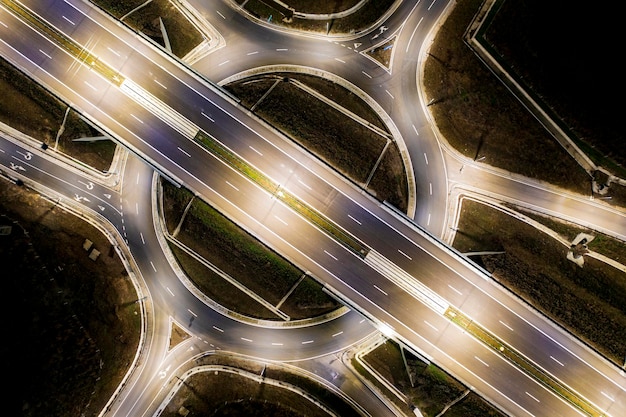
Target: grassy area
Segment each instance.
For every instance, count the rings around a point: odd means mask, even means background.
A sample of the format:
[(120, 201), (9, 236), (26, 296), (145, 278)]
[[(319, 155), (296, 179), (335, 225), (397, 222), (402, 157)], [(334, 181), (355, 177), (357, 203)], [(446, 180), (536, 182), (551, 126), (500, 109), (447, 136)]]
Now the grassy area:
[[(98, 230), (23, 187), (18, 187), (2, 180), (0, 186), (0, 223), (12, 226), (12, 235), (0, 237), (0, 261), (3, 266), (4, 289), (11, 297), (13, 303), (4, 303), (4, 315), (12, 319), (5, 321), (5, 332), (21, 335), (2, 345), (2, 355), (20, 368), (12, 374), (12, 383), (20, 389), (15, 390), (8, 408), (20, 410), (23, 416), (55, 415), (60, 417), (97, 416), (117, 387), (132, 361), (138, 345), (140, 326), (136, 293), (120, 260), (108, 241)], [(94, 247), (102, 252), (94, 263), (82, 246), (86, 237), (94, 243)], [(16, 315), (15, 305), (20, 309)]]
[(462, 36), (483, 0), (459, 0), (435, 38), (425, 64), (424, 79), (427, 101), (435, 100), (429, 108), (439, 129), (450, 145), (467, 157), (474, 158), (485, 157), (484, 162), (493, 166), (534, 178), (583, 194), (588, 194), (590, 189), (590, 177), (493, 75), (465, 44)]
[[(477, 251), (506, 251), (500, 255), (486, 255), (474, 258), (482, 265), (502, 284), (586, 342), (610, 360), (621, 366), (626, 355), (626, 349), (623, 342), (626, 338), (626, 283), (624, 273), (594, 259), (586, 257), (584, 267), (579, 267), (566, 259), (567, 248), (533, 227), (491, 207), (469, 200), (464, 200), (457, 233), (453, 245), (462, 252)], [(603, 237), (600, 244), (607, 249), (607, 253), (624, 258), (624, 248), (617, 242), (607, 243), (609, 238)], [(573, 230), (565, 233), (572, 239), (578, 234)]]
[[(250, 0), (237, 0), (238, 4), (243, 5), (246, 11), (260, 20), (269, 21), (273, 24), (297, 30), (333, 35), (342, 35), (356, 33), (369, 28), (375, 22), (394, 4), (395, 0), (383, 0), (371, 1), (357, 11), (342, 18), (327, 20), (310, 20), (288, 15), (281, 6), (270, 1)], [(340, 10), (339, 3), (347, 6), (349, 2), (306, 2), (307, 6), (299, 2), (288, 2), (283, 3), (295, 8), (296, 11), (317, 10), (309, 13), (330, 13), (334, 10)]]
[[(5, 60), (0, 57), (0, 94), (3, 104), (0, 108), (0, 121), (52, 147), (55, 145), (57, 133), (62, 124), (68, 106), (38, 84), (18, 70)], [(70, 110), (66, 119), (65, 129), (58, 142), (58, 150), (98, 170), (106, 170), (110, 167), (115, 150), (116, 144), (109, 140), (94, 142), (73, 142), (76, 138), (100, 136), (101, 134), (84, 121), (74, 110)]]
[(316, 14), (325, 14), (341, 12), (350, 8), (357, 4), (362, 0), (332, 0), (328, 1), (324, 0), (320, 1), (300, 0), (283, 0), (282, 2), (288, 6), (298, 12)]
[[(380, 200), (385, 200), (405, 212), (408, 205), (408, 189), (404, 167), (398, 148), (392, 143), (386, 150), (380, 165), (376, 164), (387, 142), (387, 138), (357, 122), (298, 86), (293, 80), (300, 82), (336, 103), (350, 113), (386, 132), (385, 126), (375, 112), (357, 96), (338, 85), (314, 76), (289, 73), (282, 73), (262, 76), (233, 83), (225, 87), (241, 100), (244, 106), (254, 109), (255, 113), (280, 130), (293, 140), (354, 181), (361, 184), (365, 183), (373, 171), (372, 177), (366, 188)], [(273, 87), (268, 96), (262, 96)]]
[[(202, 35), (190, 21), (168, 0), (153, 0), (148, 4), (127, 16), (123, 21), (132, 28), (143, 33), (162, 46), (166, 45), (161, 31), (159, 18), (161, 18), (166, 29), (172, 50), (173, 55), (181, 58), (202, 42)], [(90, 0), (95, 4), (119, 19), (145, 2), (145, 0)]]
[[(408, 367), (404, 363), (400, 346), (392, 341), (387, 341), (364, 356), (363, 360), (381, 376), (398, 390), (405, 395), (409, 403), (418, 408), (425, 417), (435, 416), (442, 411), (445, 406), (461, 396), (467, 388), (451, 376), (433, 364), (427, 364), (416, 358), (408, 351), (404, 351)], [(445, 416), (461, 416), (465, 417), (482, 416), (504, 416), (475, 393), (470, 392), (469, 394), (446, 411)], [(409, 406), (390, 394), (388, 394), (406, 413), (410, 413)], [(369, 378), (367, 371), (362, 369)]]
[[(321, 286), (309, 278), (299, 282), (304, 273), (236, 225), (210, 206), (199, 199), (194, 199), (191, 208), (185, 218), (177, 238), (212, 264), (270, 303), (275, 306), (287, 295), (294, 285), (300, 282), (281, 309), (293, 319), (305, 318), (329, 312), (339, 307), (336, 301), (321, 290)], [(209, 272), (206, 267), (176, 248), (174, 253), (188, 275), (200, 290), (218, 303), (242, 314), (265, 319), (277, 319), (276, 315), (250, 298), (217, 274)], [(187, 190), (177, 188), (164, 181), (163, 186), (165, 217), (168, 230), (173, 231), (181, 220), (184, 209), (193, 196)]]
[(277, 381), (301, 389), (332, 411), (335, 415), (349, 417), (359, 415), (351, 406), (316, 382), (292, 372), (287, 368), (272, 364), (263, 364), (241, 358), (216, 353), (197, 360), (197, 365), (222, 365), (231, 370), (246, 373), (242, 376), (227, 372), (201, 372), (189, 377), (174, 396), (161, 415), (165, 417), (179, 417), (178, 411), (183, 407), (190, 411), (189, 417), (214, 415), (231, 416), (263, 417), (268, 415), (290, 417), (329, 417), (328, 413), (304, 397), (287, 389), (261, 383), (248, 377), (263, 374), (266, 380)]

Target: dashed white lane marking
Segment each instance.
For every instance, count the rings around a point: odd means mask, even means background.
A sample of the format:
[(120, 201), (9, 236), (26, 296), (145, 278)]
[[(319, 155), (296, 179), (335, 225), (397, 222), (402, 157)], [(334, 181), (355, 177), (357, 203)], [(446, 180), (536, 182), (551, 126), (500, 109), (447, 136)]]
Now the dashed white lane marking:
[(489, 364), (488, 364), (484, 361), (478, 357), (476, 356), (473, 357), (487, 367), (489, 367)]
[(457, 289), (454, 287), (448, 284), (448, 287), (458, 294), (458, 295), (462, 295), (462, 292)]
[(264, 155), (259, 151), (253, 147), (251, 146), (249, 146), (249, 148), (259, 155), (262, 156)]
[(424, 319), (424, 323), (436, 331), (438, 331), (438, 328), (436, 327), (432, 324), (425, 320)]
[(551, 359), (561, 366), (565, 366), (564, 364), (552, 356), (550, 356)]
[(511, 331), (513, 331), (513, 328), (504, 322), (500, 320), (499, 319), (499, 323), (506, 327), (507, 328)]
[(525, 392), (529, 397), (533, 399), (537, 402), (539, 403), (541, 401), (535, 397), (534, 396), (527, 392)]
[(349, 215), (347, 216), (359, 225), (362, 225), (362, 223), (351, 215), (347, 214)]
[(335, 260), (338, 260), (335, 256), (328, 252), (329, 251), (324, 250), (324, 254), (325, 253), (329, 256)]
[(383, 294), (387, 296), (389, 294), (383, 290), (376, 285), (373, 285), (374, 287), (375, 288)]

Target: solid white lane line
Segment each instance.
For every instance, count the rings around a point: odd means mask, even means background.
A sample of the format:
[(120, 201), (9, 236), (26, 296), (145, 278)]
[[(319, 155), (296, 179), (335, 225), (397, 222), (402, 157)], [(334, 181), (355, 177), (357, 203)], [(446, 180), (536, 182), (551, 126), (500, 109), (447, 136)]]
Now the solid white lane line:
[(407, 258), (407, 259), (412, 260), (412, 257), (411, 257), (407, 254), (402, 251), (403, 250), (398, 249), (398, 252)]
[(407, 47), (406, 48), (405, 53), (408, 53), (409, 47), (414, 36), (423, 19), (423, 17), (422, 17), (414, 29), (407, 43)]
[(383, 290), (376, 285), (373, 285), (374, 287), (375, 288), (382, 293), (387, 296), (388, 296), (388, 293)]

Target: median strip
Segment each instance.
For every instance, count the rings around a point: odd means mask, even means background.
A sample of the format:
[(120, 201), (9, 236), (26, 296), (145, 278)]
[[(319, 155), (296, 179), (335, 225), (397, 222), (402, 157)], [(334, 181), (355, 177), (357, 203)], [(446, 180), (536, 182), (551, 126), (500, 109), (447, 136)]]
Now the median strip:
[(367, 247), (319, 212), (282, 187), (277, 183), (262, 173), (203, 131), (199, 131), (194, 139), (215, 156), (256, 184), (267, 191), (274, 197), (281, 201), (286, 205), (299, 214), (347, 248), (363, 259), (369, 251)]
[(39, 16), (21, 4), (12, 0), (2, 0), (2, 3), (17, 16), (34, 28), (38, 30), (62, 49), (74, 57), (80, 62), (97, 72), (114, 84), (120, 86), (124, 80), (122, 76), (117, 71), (71, 39), (66, 36)]
[(484, 343), (528, 375), (587, 415), (594, 417), (602, 417), (604, 414), (598, 410), (595, 406), (568, 387), (562, 384), (536, 366), (519, 353), (479, 324), (475, 322), (454, 307), (450, 307), (445, 311), (444, 316), (473, 336)]

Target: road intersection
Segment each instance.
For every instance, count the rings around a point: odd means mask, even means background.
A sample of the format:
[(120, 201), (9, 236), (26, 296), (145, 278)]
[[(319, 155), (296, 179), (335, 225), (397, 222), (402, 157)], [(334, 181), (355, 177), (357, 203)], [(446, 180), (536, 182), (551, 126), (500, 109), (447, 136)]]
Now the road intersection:
[[(437, 311), (418, 302), (421, 283), (444, 301), (443, 307), (456, 306), (537, 365), (609, 415), (619, 415), (624, 405), (624, 374), (488, 280), (488, 276), (437, 240), (447, 229), (446, 211), (435, 208), (449, 205), (444, 157), (426, 119), (421, 113), (408, 115), (406, 103), (420, 103), (415, 70), (404, 80), (393, 80), (376, 94), (372, 85), (383, 85), (387, 70), (372, 78), (361, 77), (362, 88), (386, 108), (405, 139), (417, 173), (419, 206), (414, 216), (432, 235), (390, 208), (375, 201), (246, 114), (221, 92), (83, 2), (50, 1), (45, 4), (23, 1), (35, 13), (46, 18), (49, 24), (108, 64), (150, 93), (148, 103), (142, 102), (40, 35), (3, 8), (0, 19), (10, 29), (1, 33), (3, 55), (100, 124), (102, 129), (180, 183), (203, 197), (326, 284), (353, 307), (353, 311), (337, 320), (356, 321), (365, 329), (341, 340), (356, 341), (370, 330), (355, 309), (376, 323), (390, 325), (399, 340), (436, 362), (513, 415), (570, 415), (576, 411), (566, 402)], [(177, 279), (165, 281), (170, 267), (142, 248), (148, 236), (155, 240), (153, 224), (139, 214), (149, 212), (145, 202), (151, 201), (150, 168), (131, 158), (125, 168), (121, 192), (114, 194), (121, 204), (106, 209), (111, 191), (86, 178), (67, 179), (67, 172), (55, 176), (58, 180), (34, 176), (38, 171), (26, 156), (32, 150), (22, 147), (4, 150), (7, 166), (17, 174), (48, 184), (97, 212), (104, 206), (107, 218), (126, 239), (152, 298), (147, 304), (153, 327), (142, 354), (148, 359), (134, 372), (109, 411), (119, 416), (149, 412), (159, 391), (158, 375), (175, 362), (157, 347), (162, 346), (169, 315), (189, 325), (189, 310), (198, 315), (189, 330), (198, 336), (197, 351), (207, 350), (206, 344), (228, 343), (228, 349), (250, 353), (258, 357), (292, 360), (340, 350), (346, 345), (337, 339), (319, 344), (303, 343), (345, 330), (341, 321), (325, 323), (320, 329), (281, 329), (247, 328), (215, 320), (232, 320), (210, 312), (204, 304), (186, 290)], [(369, 252), (364, 258), (350, 252), (263, 190), (189, 139), (198, 128), (203, 130), (368, 246)], [(550, 191), (520, 181), (512, 193), (509, 179), (498, 175), (486, 176), (495, 188), (526, 202), (525, 190), (544, 197), (546, 211), (554, 200)], [(416, 8), (408, 10), (408, 20), (400, 7), (384, 26), (394, 29), (394, 18), (412, 28), (399, 34), (416, 43), (416, 28), (429, 33)], [(578, 206), (589, 207), (584, 200), (562, 196), (566, 207), (575, 206), (568, 215), (579, 216)], [(420, 285), (412, 280), (390, 281), (402, 272), (419, 279)], [(341, 74), (341, 62), (333, 58), (328, 70)], [(272, 218), (277, 216), (292, 225), (288, 231)], [(305, 38), (302, 52), (317, 44)], [(186, 130), (173, 121), (184, 115)], [(217, 329), (234, 329), (230, 339)], [(601, 207), (619, 220), (624, 215)], [(263, 45), (275, 34), (264, 32)], [(349, 51), (332, 43), (333, 51)], [(431, 28), (440, 14), (432, 14)], [(350, 57), (363, 57), (349, 50)], [(414, 47), (417, 56), (422, 43)], [(412, 90), (402, 84), (412, 82)], [(292, 331), (302, 331), (300, 339)]]

